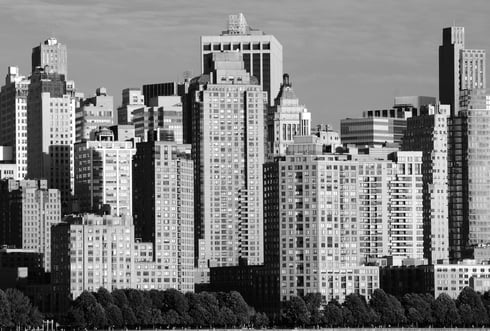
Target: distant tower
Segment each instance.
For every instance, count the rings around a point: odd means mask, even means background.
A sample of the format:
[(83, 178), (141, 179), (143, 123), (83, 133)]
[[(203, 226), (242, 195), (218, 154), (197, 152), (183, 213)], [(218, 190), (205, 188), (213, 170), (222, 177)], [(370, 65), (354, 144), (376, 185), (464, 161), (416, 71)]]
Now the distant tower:
[(293, 142), (294, 136), (305, 136), (310, 135), (311, 129), (311, 113), (307, 110), (305, 106), (300, 104), (290, 82), (288, 74), (284, 74), (280, 90), (275, 100), (275, 106), (269, 108), (267, 117), (268, 139), (268, 156), (274, 156), (285, 155), (287, 146)]
[(485, 57), (485, 50), (465, 49), (464, 31), (464, 27), (453, 27), (443, 28), (443, 43), (439, 48), (439, 97), (441, 104), (449, 104), (451, 107), (451, 115), (457, 115), (460, 108), (459, 103), (460, 95), (460, 91), (466, 89), (479, 89), (486, 88)]
[(61, 75), (64, 75), (67, 79), (67, 49), (66, 45), (59, 43), (56, 38), (50, 37), (32, 50), (32, 73), (34, 73), (36, 67), (40, 67), (44, 69), (48, 66), (48, 72), (55, 72)]
[(77, 142), (91, 139), (91, 134), (97, 130), (102, 126), (108, 127), (114, 125), (114, 109), (113, 96), (107, 95), (107, 90), (102, 87), (96, 89), (96, 95), (90, 98), (82, 99), (80, 102), (80, 107), (76, 109), (76, 140)]
[(212, 64), (212, 54), (217, 52), (226, 51), (235, 51), (243, 53), (243, 60), (246, 71), (258, 79), (260, 85), (268, 94), (268, 101), (271, 105), (275, 97), (278, 93), (282, 79), (283, 69), (283, 63), (282, 46), (276, 38), (272, 35), (266, 35), (262, 31), (253, 29), (248, 25), (244, 16), (241, 12), (239, 15), (229, 15), (227, 30), (223, 31), (220, 36), (201, 36), (201, 69), (202, 73), (207, 74), (213, 71)]

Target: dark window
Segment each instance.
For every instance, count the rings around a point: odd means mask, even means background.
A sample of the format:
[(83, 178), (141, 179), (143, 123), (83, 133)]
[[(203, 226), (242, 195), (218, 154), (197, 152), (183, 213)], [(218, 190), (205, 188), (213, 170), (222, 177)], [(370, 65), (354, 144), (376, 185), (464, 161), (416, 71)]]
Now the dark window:
[(233, 44), (233, 50), (240, 50), (240, 44)]
[(203, 50), (208, 51), (212, 50), (211, 49), (211, 44), (204, 44), (203, 46)]
[(223, 46), (223, 50), (231, 50), (231, 45), (229, 44), (224, 44)]
[(260, 50), (260, 44), (258, 43), (254, 43), (253, 46), (253, 50)]
[(262, 45), (262, 49), (265, 50), (270, 50), (270, 43), (263, 43)]
[(243, 46), (243, 50), (250, 50), (250, 43), (244, 43)]
[(253, 73), (252, 75), (256, 77), (260, 84), (261, 79), (260, 70), (260, 58), (261, 54), (253, 54)]
[(213, 44), (213, 50), (216, 50), (214, 51), (219, 50), (220, 50), (220, 44)]

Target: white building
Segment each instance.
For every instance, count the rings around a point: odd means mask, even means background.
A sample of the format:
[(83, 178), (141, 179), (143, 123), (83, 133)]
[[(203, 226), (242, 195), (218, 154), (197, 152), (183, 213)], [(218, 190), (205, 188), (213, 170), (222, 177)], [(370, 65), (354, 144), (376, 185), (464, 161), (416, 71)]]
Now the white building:
[(137, 88), (127, 88), (122, 91), (122, 105), (117, 109), (118, 117), (117, 124), (129, 124), (133, 123), (133, 114), (136, 109), (145, 108), (145, 100), (143, 95), (141, 89)]
[(13, 161), (16, 166), (16, 174), (15, 179), (24, 179), (27, 174), (27, 98), (30, 81), (25, 76), (21, 76), (18, 67), (9, 67), (4, 86), (2, 86), (0, 93), (0, 146), (9, 146), (13, 148)]
[(280, 90), (275, 100), (275, 106), (268, 108), (267, 122), (268, 158), (285, 155), (287, 146), (293, 143), (295, 136), (308, 136), (311, 132), (311, 113), (307, 111), (304, 105), (301, 105), (290, 83), (288, 74), (284, 74)]
[(213, 70), (210, 74), (194, 78), (189, 89), (193, 100), (193, 138), (192, 147), (195, 164), (196, 196), (195, 202), (196, 206), (195, 218), (197, 223), (196, 247), (199, 247), (198, 240), (203, 238), (208, 261), (211, 266), (229, 266), (238, 265), (239, 259), (245, 259), (250, 264), (259, 264), (263, 262), (262, 165), (264, 161), (264, 105), (267, 104), (266, 96), (256, 78), (246, 72), (241, 53), (235, 52), (212, 53)]
[(80, 204), (80, 210), (83, 212), (106, 210), (112, 215), (116, 216), (127, 215), (132, 216), (132, 158), (136, 151), (133, 141), (115, 141), (113, 132), (107, 128), (103, 128), (94, 133), (94, 140), (80, 142), (75, 144), (75, 192)]

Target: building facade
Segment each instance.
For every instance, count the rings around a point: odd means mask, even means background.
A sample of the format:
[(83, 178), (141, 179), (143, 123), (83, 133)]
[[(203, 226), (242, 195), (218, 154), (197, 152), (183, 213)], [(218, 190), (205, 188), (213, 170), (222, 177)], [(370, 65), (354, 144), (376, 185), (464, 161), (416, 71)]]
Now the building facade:
[(164, 288), (175, 288), (184, 292), (194, 291), (194, 169), (191, 157), (191, 146), (165, 141), (139, 142), (133, 164), (134, 210), (134, 219), (136, 236), (146, 242), (152, 242), (154, 255), (151, 259), (159, 269), (165, 270), (168, 275), (164, 284)]
[(68, 67), (67, 58), (67, 49), (66, 45), (59, 43), (56, 38), (50, 37), (38, 46), (32, 49), (32, 73), (36, 72), (36, 68), (41, 68), (48, 72), (52, 73), (53, 72), (64, 76), (67, 80), (67, 71)]
[(94, 133), (94, 140), (84, 141), (76, 143), (74, 147), (75, 171), (75, 194), (79, 202), (81, 212), (98, 212), (103, 211), (115, 216), (132, 215), (132, 158), (135, 153), (134, 141), (115, 141), (113, 132), (106, 128), (102, 128)]
[(439, 99), (441, 103), (450, 105), (451, 109), (451, 116), (457, 116), (460, 109), (459, 103), (461, 90), (470, 89), (482, 89), (486, 88), (486, 65), (485, 61), (486, 57), (485, 50), (465, 49), (465, 40), (464, 27), (457, 27), (453, 26), (443, 29), (443, 42), (439, 49)]
[(108, 127), (114, 125), (114, 104), (112, 96), (108, 96), (105, 88), (101, 87), (96, 89), (96, 95), (90, 98), (82, 99), (79, 106), (76, 110), (76, 140), (77, 142), (89, 140), (93, 140), (92, 134), (101, 127)]
[(18, 67), (9, 67), (5, 82), (0, 91), (0, 146), (10, 146), (13, 150), (13, 162), (16, 166), (16, 176), (14, 179), (20, 180), (25, 178), (27, 174), (27, 98), (30, 81), (25, 76), (21, 76)]
[(145, 99), (141, 91), (141, 89), (137, 88), (127, 88), (122, 90), (122, 104), (117, 110), (117, 124), (122, 125), (127, 124), (131, 124), (133, 121), (133, 113), (136, 109), (143, 108), (145, 104)]
[(304, 106), (299, 103), (299, 99), (297, 98), (290, 82), (288, 74), (284, 74), (280, 90), (275, 100), (274, 106), (268, 108), (267, 119), (267, 150), (268, 158), (272, 158), (275, 156), (285, 155), (287, 146), (293, 142), (294, 136), (306, 136), (311, 134), (311, 115)]
[(225, 51), (237, 51), (243, 54), (244, 67), (246, 72), (258, 79), (258, 81), (263, 91), (267, 92), (268, 103), (272, 105), (275, 98), (278, 94), (282, 79), (283, 71), (283, 61), (282, 46), (274, 36), (266, 34), (259, 30), (252, 29), (248, 24), (243, 14), (241, 13), (237, 15), (229, 15), (227, 30), (222, 32), (220, 36), (201, 36), (201, 73), (208, 74), (213, 71), (213, 53)]
[(193, 91), (193, 135), (192, 148), (195, 165), (195, 181), (196, 256), (199, 256), (199, 243), (205, 246), (205, 260), (212, 266), (227, 266), (238, 265), (239, 259), (245, 259), (250, 264), (259, 264), (263, 262), (262, 165), (264, 161), (264, 108), (267, 103), (267, 98), (257, 80), (246, 72), (241, 53), (235, 52), (225, 52), (212, 54), (214, 69), (211, 73), (192, 79), (189, 90)]
[(61, 211), (60, 192), (56, 189), (48, 189), (47, 180), (24, 180), (20, 181), (14, 180), (2, 180), (0, 183), (0, 245), (12, 246), (21, 249), (28, 249), (33, 250), (43, 255), (43, 268), (48, 273), (51, 269), (51, 227), (61, 222)]
[(424, 257), (431, 263), (449, 262), (449, 220), (448, 173), (448, 118), (451, 114), (449, 105), (429, 105), (422, 109), (422, 113), (407, 120), (407, 130), (403, 139), (402, 149), (422, 151), (423, 197), (424, 239)]
[(183, 104), (180, 96), (157, 96), (151, 100), (150, 106), (136, 109), (133, 113), (133, 121), (135, 128), (135, 136), (144, 141), (154, 140), (154, 138), (148, 136), (149, 133), (154, 134), (158, 134), (161, 138), (157, 140), (174, 141), (182, 145), (183, 141)]
[(27, 101), (27, 130), (28, 134), (27, 147), (27, 178), (43, 178), (48, 180), (49, 187), (60, 189), (63, 210), (68, 212), (71, 208), (74, 180), (73, 147), (75, 140), (75, 108), (74, 85), (73, 81), (66, 81), (63, 75), (55, 73), (48, 73), (38, 69), (31, 77)]

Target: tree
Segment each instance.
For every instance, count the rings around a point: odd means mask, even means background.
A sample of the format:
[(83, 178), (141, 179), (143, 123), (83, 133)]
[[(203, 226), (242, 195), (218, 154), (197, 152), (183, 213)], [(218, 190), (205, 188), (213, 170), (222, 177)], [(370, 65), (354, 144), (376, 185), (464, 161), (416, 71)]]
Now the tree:
[(107, 322), (109, 326), (113, 326), (117, 328), (121, 328), (124, 324), (124, 319), (121, 311), (119, 307), (114, 304), (109, 304), (105, 309), (105, 314), (107, 318)]
[(121, 308), (121, 312), (124, 320), (124, 325), (128, 327), (130, 327), (134, 326), (138, 324), (138, 322), (135, 315), (133, 311), (129, 305), (126, 305)]
[(479, 326), (486, 325), (488, 321), (487, 311), (482, 301), (481, 296), (477, 293), (470, 287), (465, 287), (460, 293), (456, 301), (456, 304), (458, 308), (462, 323), (466, 326), (470, 326), (474, 325)]
[(106, 308), (111, 305), (114, 304), (114, 299), (110, 292), (105, 288), (101, 287), (100, 287), (96, 293), (95, 295), (96, 299), (102, 306), (102, 307)]
[(457, 308), (453, 300), (445, 293), (441, 293), (437, 298), (434, 303), (433, 311), (434, 313), (435, 321), (437, 325), (446, 327), (448, 326), (452, 327), (458, 325), (460, 319)]
[(282, 319), (284, 324), (291, 326), (306, 326), (309, 322), (309, 313), (306, 305), (303, 299), (296, 296), (292, 296), (289, 301), (284, 302), (282, 312)]
[(432, 309), (435, 300), (431, 295), (412, 293), (406, 294), (402, 297), (402, 304), (406, 312), (407, 321), (412, 325), (419, 326), (425, 326), (432, 325), (434, 321)]
[(404, 310), (400, 303), (394, 296), (387, 294), (381, 289), (376, 289), (373, 293), (370, 301), (370, 305), (379, 318), (379, 323), (384, 326), (392, 326), (402, 324), (406, 321), (405, 317)]
[(100, 329), (107, 327), (108, 323), (108, 321), (106, 317), (106, 314), (104, 309), (100, 303), (97, 303), (94, 308), (94, 315), (93, 313), (94, 318), (93, 321), (89, 321), (88, 326), (95, 329), (95, 328)]
[(70, 325), (73, 329), (80, 329), (85, 328), (86, 324), (83, 311), (79, 308), (71, 307), (67, 313), (66, 316), (66, 324)]
[(83, 291), (75, 300), (73, 304), (73, 308), (77, 308), (83, 313), (83, 320), (85, 321), (86, 327), (93, 328), (96, 324), (99, 318), (96, 314), (100, 313), (96, 311), (96, 307), (98, 303), (93, 294), (87, 291)]
[(114, 289), (116, 290), (112, 291), (112, 295), (114, 303), (121, 309), (125, 306), (128, 306), (129, 304), (125, 291), (121, 289)]
[(341, 305), (335, 300), (331, 300), (325, 307), (323, 313), (323, 322), (329, 327), (339, 327), (343, 325), (344, 325), (343, 317), (343, 313)]
[(135, 289), (126, 289), (126, 295), (128, 299), (130, 306), (136, 317), (137, 323), (141, 326), (151, 325), (151, 317), (150, 310), (152, 305), (149, 297), (144, 295), (143, 292)]
[(310, 317), (310, 319), (309, 324), (313, 326), (316, 325), (320, 325), (322, 322), (322, 314), (320, 313), (320, 309), (322, 302), (322, 297), (321, 293), (308, 293), (304, 298), (305, 303), (307, 307)]
[(11, 321), (11, 312), (10, 303), (4, 291), (0, 290), (0, 327), (4, 328), (10, 327), (12, 326)]
[(208, 326), (208, 322), (209, 318), (208, 315), (208, 311), (202, 306), (199, 295), (189, 292), (185, 294), (185, 295), (189, 304), (189, 315), (192, 320), (190, 324), (191, 324), (195, 327), (203, 327)]
[(16, 326), (23, 328), (28, 325), (29, 318), (29, 314), (31, 310), (31, 306), (30, 301), (23, 293), (16, 289), (9, 288), (5, 292), (6, 296), (10, 303), (10, 314), (12, 323)]
[(251, 319), (252, 324), (255, 329), (264, 328), (268, 327), (269, 323), (269, 320), (266, 314), (264, 313), (258, 312), (253, 315)]
[(374, 313), (367, 304), (364, 297), (354, 293), (347, 295), (345, 300), (343, 304), (346, 308), (348, 308), (352, 314), (354, 324), (353, 326), (359, 327), (365, 325), (370, 325), (375, 318)]
[(27, 324), (33, 328), (36, 327), (42, 327), (43, 318), (43, 314), (41, 313), (37, 307), (31, 305), (30, 310), (28, 314), (28, 322)]

